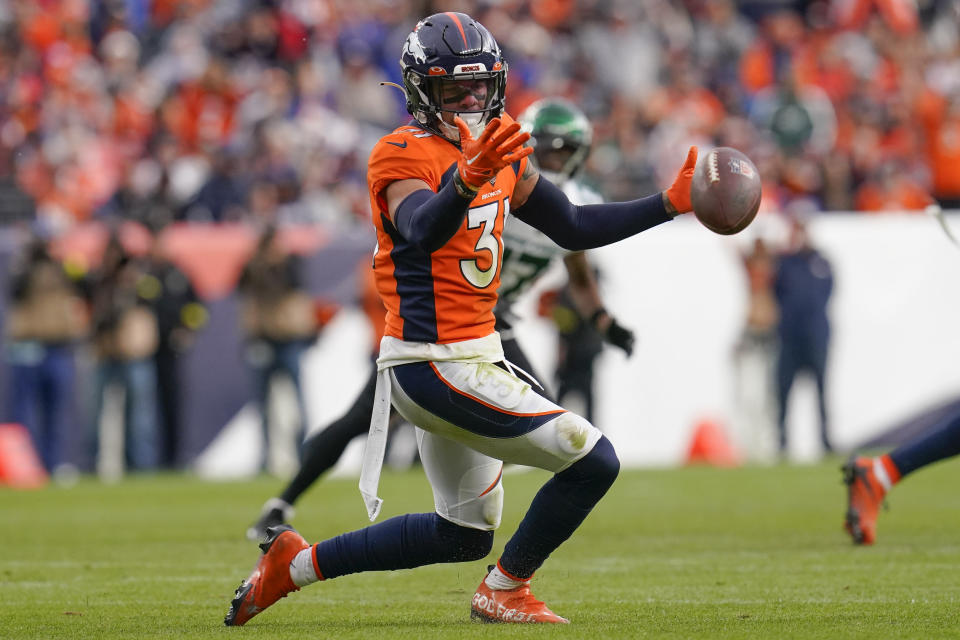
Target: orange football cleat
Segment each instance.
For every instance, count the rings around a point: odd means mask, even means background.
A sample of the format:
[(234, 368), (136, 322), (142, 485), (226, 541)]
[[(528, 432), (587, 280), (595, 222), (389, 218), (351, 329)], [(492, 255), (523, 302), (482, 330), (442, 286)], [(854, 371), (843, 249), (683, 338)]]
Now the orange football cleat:
[(486, 623), (550, 623), (569, 624), (568, 620), (553, 613), (545, 604), (534, 597), (527, 582), (511, 590), (492, 590), (482, 581), (472, 599), (471, 618)]
[(844, 527), (852, 538), (854, 543), (860, 545), (871, 545), (875, 542), (876, 532), (876, 520), (880, 506), (884, 504), (885, 489), (874, 473), (874, 459), (866, 457), (851, 458), (843, 467), (843, 480), (848, 488), (848, 504)]
[(300, 590), (292, 581), (289, 568), (294, 557), (302, 550), (311, 546), (289, 524), (269, 528), (264, 542), (259, 545), (263, 553), (253, 571), (247, 579), (243, 581), (236, 591), (229, 610), (223, 622), (228, 626), (241, 626), (253, 617), (291, 592)]

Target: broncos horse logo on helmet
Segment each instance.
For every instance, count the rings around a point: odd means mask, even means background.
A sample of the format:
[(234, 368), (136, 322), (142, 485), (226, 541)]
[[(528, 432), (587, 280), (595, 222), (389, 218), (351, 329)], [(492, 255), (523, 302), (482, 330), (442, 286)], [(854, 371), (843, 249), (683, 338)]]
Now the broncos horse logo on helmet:
[[(485, 27), (466, 14), (454, 12), (437, 13), (421, 20), (407, 38), (400, 58), (408, 111), (423, 127), (455, 143), (459, 143), (459, 132), (452, 120), (458, 114), (466, 123), (474, 136), (478, 136), (488, 122), (503, 112), (507, 65), (494, 38)], [(444, 96), (457, 91), (451, 86), (459, 83), (480, 84), (476, 94), (481, 103), (481, 109), (464, 112), (444, 107)]]
[(584, 165), (591, 148), (593, 133), (592, 126), (584, 113), (569, 101), (558, 98), (544, 98), (533, 103), (516, 118), (530, 134), (534, 149), (534, 155), (538, 168), (546, 178), (557, 184), (561, 184), (575, 175)]

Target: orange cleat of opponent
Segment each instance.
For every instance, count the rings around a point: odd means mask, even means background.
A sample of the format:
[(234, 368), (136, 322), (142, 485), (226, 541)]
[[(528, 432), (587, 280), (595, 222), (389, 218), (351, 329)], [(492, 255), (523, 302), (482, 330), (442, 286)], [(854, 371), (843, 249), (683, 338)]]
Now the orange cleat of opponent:
[(253, 617), (291, 592), (299, 590), (290, 576), (290, 563), (300, 551), (311, 546), (288, 524), (267, 529), (267, 539), (259, 545), (263, 553), (250, 576), (239, 585), (224, 621), (225, 626), (242, 626)]
[(880, 506), (884, 504), (885, 488), (877, 476), (873, 466), (878, 462), (874, 458), (864, 457), (857, 457), (852, 459), (843, 466), (843, 479), (848, 488), (848, 504), (844, 527), (853, 539), (854, 544), (863, 545), (872, 545), (876, 538), (876, 520)]
[(514, 589), (504, 590), (496, 590), (489, 588), (484, 580), (480, 584), (472, 599), (471, 618), (485, 623), (540, 623), (569, 624), (568, 620), (554, 613), (531, 593), (529, 581)]

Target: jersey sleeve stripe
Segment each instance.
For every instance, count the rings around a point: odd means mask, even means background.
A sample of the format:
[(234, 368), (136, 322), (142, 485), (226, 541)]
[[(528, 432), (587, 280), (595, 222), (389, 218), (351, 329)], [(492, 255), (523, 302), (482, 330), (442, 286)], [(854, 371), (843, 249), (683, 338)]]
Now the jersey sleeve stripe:
[(391, 222), (382, 216), (383, 229), (389, 236), (394, 245), (389, 254), (393, 263), (397, 297), (399, 298), (399, 313), (403, 320), (403, 339), (420, 342), (436, 342), (438, 338), (437, 315), (433, 285), (432, 266), (431, 256), (424, 253), (412, 245), (396, 231)]
[(516, 180), (519, 181), (523, 173), (526, 169), (526, 166), (529, 161), (529, 157), (525, 157), (511, 164), (511, 168), (513, 169), (515, 176)]

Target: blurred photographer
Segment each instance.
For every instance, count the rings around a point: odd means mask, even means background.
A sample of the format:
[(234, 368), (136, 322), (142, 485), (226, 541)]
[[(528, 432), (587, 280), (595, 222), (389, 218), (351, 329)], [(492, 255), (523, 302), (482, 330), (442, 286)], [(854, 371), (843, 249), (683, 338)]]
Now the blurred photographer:
[(88, 327), (88, 317), (77, 283), (70, 277), (64, 265), (50, 254), (47, 240), (35, 234), (25, 246), (11, 276), (9, 295), (10, 305), (6, 326), (6, 345), (4, 356), (10, 371), (9, 419), (25, 426), (29, 431), (44, 466), (51, 473), (66, 472), (70, 467), (64, 453), (64, 446), (70, 432), (77, 428), (74, 409), (75, 389), (75, 343), (85, 335)]

